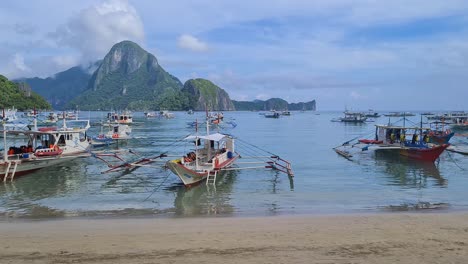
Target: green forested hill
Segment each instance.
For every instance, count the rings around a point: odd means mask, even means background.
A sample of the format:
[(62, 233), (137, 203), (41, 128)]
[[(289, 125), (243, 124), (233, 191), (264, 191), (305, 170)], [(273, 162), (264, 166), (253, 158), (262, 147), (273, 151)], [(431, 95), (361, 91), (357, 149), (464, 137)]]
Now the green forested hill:
[(92, 73), (91, 71), (99, 65), (101, 61), (98, 61), (85, 68), (81, 66), (76, 66), (62, 72), (60, 72), (51, 77), (45, 78), (41, 78), (37, 77), (20, 79), (19, 81), (28, 83), (32, 88), (36, 92), (50, 102), (54, 109), (63, 109), (69, 102), (71, 100), (80, 94), (86, 89), (88, 82), (91, 77)]
[[(44, 79), (40, 78), (24, 78), (19, 81), (30, 84), (32, 89), (49, 101), (55, 109), (106, 110), (112, 109), (117, 110), (123, 109), (136, 110), (157, 110), (161, 109), (176, 110), (205, 110), (205, 106), (214, 111), (221, 110), (225, 111), (234, 110), (315, 110), (315, 101), (289, 104), (284, 99), (274, 98), (264, 101), (259, 100), (251, 101), (237, 101), (231, 100), (227, 92), (210, 81), (205, 79), (191, 79), (186, 81), (184, 85), (175, 77), (167, 72), (160, 66), (156, 57), (142, 48), (136, 43), (129, 41), (123, 41), (114, 45), (103, 60), (91, 64), (87, 67), (77, 66)], [(4, 97), (0, 97), (0, 102), (5, 101)]]
[(9, 108), (14, 107), (19, 110), (24, 110), (36, 108), (39, 109), (51, 109), (51, 105), (40, 96), (36, 93), (32, 91), (29, 85), (22, 83), (18, 84), (10, 81), (2, 75), (0, 75), (0, 108)]
[(133, 110), (158, 109), (164, 107), (163, 105), (170, 106), (171, 109), (180, 107), (187, 103), (180, 96), (180, 91), (182, 87), (182, 83), (175, 77), (166, 72), (158, 63), (157, 59), (151, 54), (147, 52), (135, 43), (128, 41), (124, 41), (114, 45), (108, 54), (106, 55), (101, 64), (91, 77), (86, 90), (69, 104), (70, 108), (78, 107), (83, 110), (114, 109), (129, 109)]
[(226, 111), (235, 110), (234, 106), (226, 91), (222, 89), (208, 80), (199, 78), (200, 79), (191, 79), (185, 82), (184, 87), (182, 90), (188, 97), (190, 108), (194, 110), (205, 110), (205, 107), (208, 107), (208, 110), (221, 110)]

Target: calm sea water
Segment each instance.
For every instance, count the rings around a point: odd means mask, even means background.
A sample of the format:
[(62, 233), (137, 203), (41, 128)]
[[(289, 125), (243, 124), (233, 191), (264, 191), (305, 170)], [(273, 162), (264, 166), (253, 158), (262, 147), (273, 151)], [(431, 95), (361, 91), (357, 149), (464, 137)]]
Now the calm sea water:
[[(351, 161), (335, 154), (332, 148), (350, 139), (360, 136), (373, 135), (374, 123), (357, 125), (329, 122), (333, 118), (341, 116), (340, 112), (295, 112), (279, 119), (267, 119), (255, 112), (224, 112), (226, 119), (235, 121), (238, 126), (224, 131), (287, 159), (292, 163), (295, 177), (291, 178), (284, 174), (267, 170), (248, 170), (228, 172), (219, 178), (215, 187), (208, 187), (204, 184), (191, 188), (184, 188), (176, 176), (167, 171), (154, 167), (116, 173), (100, 174), (107, 168), (105, 164), (93, 158), (78, 159), (53, 168), (48, 168), (17, 179), (12, 183), (0, 184), (0, 214), (3, 219), (18, 218), (41, 218), (131, 216), (145, 216), (180, 217), (213, 215), (230, 216), (263, 216), (267, 215), (384, 212), (391, 210), (414, 210), (424, 208), (436, 208), (444, 210), (468, 210), (468, 204), (468, 167), (467, 156), (445, 152), (435, 164), (415, 162), (365, 151), (356, 153)], [(120, 145), (119, 149), (131, 149), (140, 155), (153, 155), (167, 150), (172, 153), (180, 151), (189, 152), (190, 146), (175, 149), (171, 143), (193, 132), (194, 128), (187, 128), (186, 121), (203, 120), (204, 113), (189, 115), (183, 112), (176, 112), (176, 118), (167, 120), (153, 119), (146, 120), (141, 112), (134, 114), (133, 139)], [(94, 122), (99, 121), (106, 113), (80, 113)], [(238, 151), (250, 154), (254, 149), (242, 148), (239, 143)], [(385, 123), (389, 120), (382, 116), (375, 123)], [(467, 144), (466, 136), (453, 139)], [(100, 128), (92, 127), (90, 134), (97, 134)]]

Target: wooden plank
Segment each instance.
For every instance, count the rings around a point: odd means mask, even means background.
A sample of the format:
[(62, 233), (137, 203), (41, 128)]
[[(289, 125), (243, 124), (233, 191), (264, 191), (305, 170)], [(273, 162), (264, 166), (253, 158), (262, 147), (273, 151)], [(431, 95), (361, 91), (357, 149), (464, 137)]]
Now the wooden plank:
[(352, 156), (349, 152), (337, 149), (334, 149), (336, 153), (346, 158), (351, 158)]

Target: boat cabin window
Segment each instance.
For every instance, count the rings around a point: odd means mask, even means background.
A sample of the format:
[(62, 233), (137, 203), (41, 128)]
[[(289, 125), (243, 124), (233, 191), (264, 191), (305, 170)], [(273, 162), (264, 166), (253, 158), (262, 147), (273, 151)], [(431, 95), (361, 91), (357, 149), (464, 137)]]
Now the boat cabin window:
[(82, 133), (84, 132), (80, 132), (79, 135), (79, 139), (82, 143), (83, 142), (85, 141), (87, 137), (86, 132)]
[(118, 133), (118, 126), (115, 126), (113, 129), (114, 134), (115, 133)]
[(58, 145), (61, 146), (65, 146), (65, 135), (60, 135), (59, 139), (58, 140)]
[(37, 139), (41, 142), (42, 147), (47, 148), (51, 145), (55, 144), (55, 137), (53, 135), (49, 134), (45, 134), (43, 135), (38, 135)]

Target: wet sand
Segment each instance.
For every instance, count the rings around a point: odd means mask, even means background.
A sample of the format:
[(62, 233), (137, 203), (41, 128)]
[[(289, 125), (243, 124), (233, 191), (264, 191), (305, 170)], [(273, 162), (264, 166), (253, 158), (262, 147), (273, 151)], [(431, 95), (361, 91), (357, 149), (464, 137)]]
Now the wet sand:
[(205, 263), (380, 263), (468, 263), (468, 214), (449, 213), (445, 214), (409, 214), (397, 213), (375, 215), (301, 216), (244, 218), (130, 219), (66, 220), (58, 220), (30, 222), (0, 222), (0, 263)]

